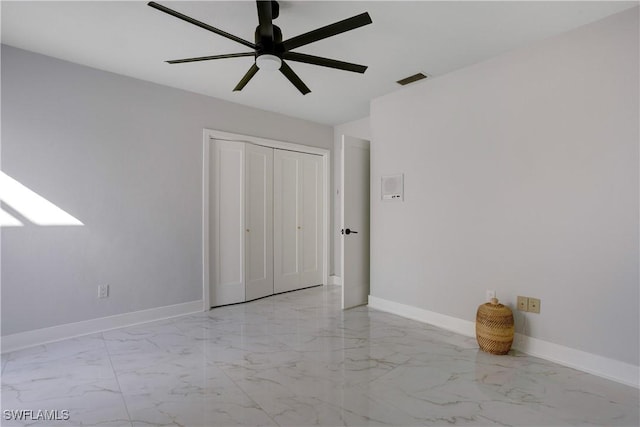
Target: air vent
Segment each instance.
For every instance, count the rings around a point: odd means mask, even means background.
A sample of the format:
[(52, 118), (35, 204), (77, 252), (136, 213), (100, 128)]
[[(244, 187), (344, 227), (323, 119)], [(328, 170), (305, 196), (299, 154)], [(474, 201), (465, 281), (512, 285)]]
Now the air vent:
[(403, 85), (403, 86), (414, 82), (419, 80), (426, 79), (427, 77), (428, 76), (422, 73), (418, 73), (413, 75), (397, 81), (398, 84)]

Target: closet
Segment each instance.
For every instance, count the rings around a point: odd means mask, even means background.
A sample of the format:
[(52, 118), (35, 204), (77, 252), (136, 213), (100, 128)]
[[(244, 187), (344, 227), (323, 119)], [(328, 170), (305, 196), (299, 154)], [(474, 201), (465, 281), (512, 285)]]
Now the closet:
[(274, 289), (275, 293), (284, 292), (322, 283), (322, 197), (321, 160), (320, 156), (290, 151), (277, 150), (274, 157), (274, 212), (275, 216), (274, 229)]
[(321, 156), (300, 152), (277, 149), (244, 142), (212, 140), (209, 162), (212, 166), (209, 185), (210, 195), (209, 217), (211, 269), (210, 278), (211, 306), (217, 306), (247, 301), (278, 293), (298, 289), (323, 283), (323, 173)]

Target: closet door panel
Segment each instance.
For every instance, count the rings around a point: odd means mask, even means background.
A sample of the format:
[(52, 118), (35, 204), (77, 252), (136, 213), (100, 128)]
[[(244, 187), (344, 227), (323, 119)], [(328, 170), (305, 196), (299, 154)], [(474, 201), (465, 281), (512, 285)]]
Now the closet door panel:
[(298, 153), (280, 150), (275, 150), (274, 155), (274, 292), (283, 292), (300, 288), (300, 243), (298, 226), (299, 222), (300, 200), (300, 160)]
[(273, 149), (250, 144), (245, 144), (245, 228), (245, 261), (246, 301), (251, 300), (273, 294)]
[(212, 282), (213, 305), (223, 305), (245, 301), (244, 252), (244, 184), (244, 144), (216, 140), (212, 151), (214, 167), (213, 180), (210, 187), (214, 193), (210, 200), (214, 200), (210, 210), (216, 214), (211, 216), (214, 223), (209, 225), (214, 234), (210, 240), (215, 244), (212, 252), (214, 269), (211, 275)]
[(281, 292), (298, 289), (323, 283), (323, 223), (322, 219), (323, 201), (322, 157), (303, 153), (275, 150), (274, 157), (274, 240), (275, 248), (274, 292)]
[(309, 154), (301, 154), (302, 178), (302, 190), (300, 196), (302, 201), (301, 218), (301, 245), (302, 249), (301, 278), (301, 287), (322, 284), (323, 261), (323, 231), (322, 210), (323, 200), (322, 157)]

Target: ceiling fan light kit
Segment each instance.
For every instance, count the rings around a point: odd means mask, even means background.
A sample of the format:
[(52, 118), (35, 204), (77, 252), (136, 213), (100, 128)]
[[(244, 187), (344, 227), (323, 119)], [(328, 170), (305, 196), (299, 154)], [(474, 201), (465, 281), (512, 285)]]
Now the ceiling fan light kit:
[(281, 69), (282, 60), (277, 56), (270, 54), (262, 54), (256, 58), (256, 64), (259, 69), (264, 70), (268, 70), (272, 71)]
[(253, 49), (253, 52), (247, 52), (206, 56), (165, 61), (170, 64), (184, 63), (249, 56), (255, 56), (254, 63), (236, 86), (233, 91), (241, 91), (259, 70), (278, 70), (304, 95), (311, 91), (284, 60), (310, 64), (359, 73), (365, 73), (367, 66), (290, 51), (296, 48), (373, 23), (367, 12), (346, 19), (291, 38), (283, 41), (281, 29), (272, 23), (279, 15), (279, 5), (277, 1), (265, 1), (257, 0), (258, 23), (255, 32), (255, 43), (250, 42), (152, 1), (147, 4), (155, 9), (234, 41)]

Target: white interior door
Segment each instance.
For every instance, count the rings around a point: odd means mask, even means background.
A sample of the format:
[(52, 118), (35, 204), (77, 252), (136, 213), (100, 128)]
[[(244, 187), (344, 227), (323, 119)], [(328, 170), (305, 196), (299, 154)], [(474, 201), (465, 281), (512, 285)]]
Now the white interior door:
[(216, 306), (241, 302), (245, 301), (245, 277), (244, 258), (245, 247), (244, 182), (245, 169), (244, 160), (244, 154), (245, 144), (241, 143), (218, 140), (214, 140), (210, 155), (210, 161), (214, 166), (213, 171), (210, 175), (210, 191), (213, 193), (210, 198), (210, 212), (214, 213), (210, 218), (209, 229), (213, 234), (209, 240), (213, 247), (210, 251), (210, 265), (214, 266), (210, 279), (211, 305)]
[(301, 161), (301, 192), (300, 199), (302, 204), (301, 211), (301, 217), (299, 238), (301, 239), (301, 287), (323, 284), (323, 223), (322, 219), (323, 207), (323, 186), (322, 157), (316, 155), (299, 153)]
[(273, 149), (251, 144), (245, 144), (245, 266), (246, 299), (247, 301), (274, 294), (273, 280)]
[(274, 155), (274, 292), (278, 293), (298, 289), (323, 283), (324, 229), (322, 217), (324, 200), (323, 193), (324, 182), (321, 156), (283, 150), (275, 150)]
[(300, 197), (300, 185), (301, 165), (299, 153), (282, 150), (275, 150), (274, 155), (274, 292), (278, 293), (298, 289), (300, 285), (301, 252), (299, 235), (300, 213), (301, 202)]
[(342, 267), (343, 271), (342, 308), (346, 309), (368, 303), (370, 266), (369, 263), (369, 223), (370, 201), (370, 145), (368, 141), (343, 135), (342, 140), (342, 232)]

